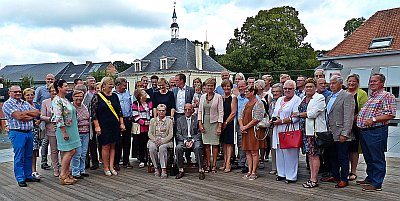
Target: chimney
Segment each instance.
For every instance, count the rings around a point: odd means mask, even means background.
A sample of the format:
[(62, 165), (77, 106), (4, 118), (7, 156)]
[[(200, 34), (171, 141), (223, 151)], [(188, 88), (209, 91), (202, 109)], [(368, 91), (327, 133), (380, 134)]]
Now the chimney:
[(202, 50), (201, 43), (197, 41), (195, 41), (195, 48), (196, 64), (196, 68), (200, 70), (203, 70), (202, 63)]
[(88, 66), (92, 64), (92, 61), (86, 61), (86, 66)]
[(208, 41), (204, 41), (204, 48), (203, 48), (206, 55), (209, 55), (209, 42)]

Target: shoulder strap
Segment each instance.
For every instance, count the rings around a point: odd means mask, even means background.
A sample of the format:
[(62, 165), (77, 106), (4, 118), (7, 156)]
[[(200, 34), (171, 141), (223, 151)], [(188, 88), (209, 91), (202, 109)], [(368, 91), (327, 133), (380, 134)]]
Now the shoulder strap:
[(117, 119), (119, 122), (119, 118), (116, 112), (111, 103), (111, 101), (110, 101), (104, 97), (101, 93), (98, 93), (98, 94), (108, 106), (111, 111)]

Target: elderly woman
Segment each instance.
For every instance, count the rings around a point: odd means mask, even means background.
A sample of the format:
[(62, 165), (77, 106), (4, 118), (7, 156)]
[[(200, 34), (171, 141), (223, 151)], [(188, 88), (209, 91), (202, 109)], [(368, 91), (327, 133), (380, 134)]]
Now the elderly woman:
[(53, 170), (53, 174), (55, 177), (59, 177), (59, 168), (58, 163), (59, 161), (58, 157), (59, 151), (57, 148), (57, 143), (55, 131), (55, 126), (54, 122), (51, 121), (52, 114), (51, 107), (52, 101), (55, 97), (57, 94), (54, 85), (49, 85), (49, 91), (51, 96), (52, 97), (47, 99), (43, 100), (41, 108), (41, 117), (40, 115), (41, 120), (45, 122), (45, 134), (48, 138), (50, 146), (51, 154), (51, 159)]
[[(157, 107), (157, 113), (158, 113), (157, 117), (151, 119), (149, 129), (148, 136), (150, 140), (148, 141), (147, 146), (149, 150), (150, 156), (155, 169), (155, 176), (163, 178), (167, 178), (167, 169), (166, 171), (168, 156), (168, 148), (173, 148), (173, 121), (165, 116), (166, 110), (166, 106), (163, 104), (159, 104)], [(161, 175), (160, 172), (159, 167), (161, 167)]]
[[(275, 83), (271, 88), (271, 90), (272, 96), (270, 96), (268, 101), (269, 105), (269, 113), (271, 117), (272, 117), (274, 110), (275, 109), (277, 100), (283, 95), (283, 86), (279, 83)], [(273, 148), (272, 145), (272, 135), (271, 135), (267, 138), (269, 138), (269, 142), (271, 147), (271, 165), (272, 167), (270, 172), (268, 173), (274, 175), (277, 173), (276, 162), (276, 148)]]
[(231, 158), (233, 153), (234, 141), (234, 132), (235, 134), (234, 125), (234, 121), (237, 111), (237, 98), (231, 94), (231, 90), (233, 86), (232, 81), (228, 80), (223, 80), (221, 84), (224, 91), (223, 101), (224, 115), (223, 120), (224, 122), (222, 126), (222, 133), (220, 137), (221, 142), (223, 145), (224, 163), (221, 169), (226, 173), (231, 171)]
[(355, 102), (354, 121), (352, 128), (352, 133), (355, 138), (354, 140), (350, 142), (349, 149), (349, 157), (351, 168), (348, 180), (352, 181), (358, 178), (357, 177), (356, 171), (358, 163), (359, 157), (359, 129), (356, 124), (357, 117), (358, 113), (362, 107), (366, 102), (368, 100), (368, 96), (366, 92), (363, 90), (359, 88), (359, 75), (357, 74), (350, 74), (347, 78), (346, 83), (347, 81), (347, 92), (351, 93), (354, 97)]
[[(255, 83), (254, 85), (256, 89), (257, 87), (257, 91), (256, 98), (257, 96), (259, 100), (261, 100), (264, 106), (265, 112), (266, 113), (269, 115), (269, 107), (267, 102), (268, 98), (268, 96), (267, 92), (264, 92), (265, 84), (264, 80), (258, 79), (260, 80), (255, 81)], [(265, 139), (263, 144), (262, 142), (260, 145), (260, 168), (264, 168), (264, 163), (265, 155), (268, 160), (268, 158), (270, 147), (270, 143), (266, 143), (266, 141)], [(268, 153), (266, 156), (266, 152), (267, 148), (268, 148)], [(262, 129), (263, 132), (265, 132), (265, 129)], [(267, 146), (268, 144), (268, 147)]]
[(308, 78), (305, 82), (305, 96), (301, 102), (299, 106), (300, 127), (301, 127), (303, 134), (303, 150), (308, 158), (309, 159), (310, 171), (311, 175), (309, 180), (303, 184), (303, 188), (313, 188), (318, 186), (318, 175), (320, 164), (320, 160), (319, 156), (321, 155), (322, 151), (316, 143), (315, 132), (323, 132), (327, 131), (327, 128), (325, 118), (325, 107), (326, 109), (325, 99), (323, 95), (316, 92), (317, 82), (312, 78)]
[(58, 150), (62, 151), (61, 171), (59, 176), (60, 184), (65, 185), (70, 185), (78, 181), (69, 174), (70, 165), (72, 157), (75, 153), (75, 149), (81, 146), (78, 129), (76, 109), (65, 97), (69, 89), (68, 85), (66, 80), (59, 79), (54, 83), (54, 87), (58, 95), (53, 99), (52, 104), (52, 110), (53, 116), (51, 121), (56, 123), (56, 138)]
[(288, 125), (290, 130), (291, 128), (290, 124), (294, 124), (294, 129), (299, 129), (298, 125), (299, 117), (291, 117), (295, 114), (298, 114), (298, 109), (301, 99), (297, 96), (295, 96), (294, 91), (296, 88), (296, 83), (292, 80), (286, 80), (283, 86), (285, 96), (279, 98), (276, 103), (272, 117), (274, 125), (272, 143), (272, 148), (276, 150), (277, 174), (278, 173), (277, 181), (286, 180), (286, 183), (293, 183), (297, 181), (297, 177), (299, 156), (299, 148), (280, 149), (279, 134), (280, 132), (284, 132)]
[(82, 179), (89, 176), (85, 171), (85, 167), (86, 155), (88, 150), (90, 125), (90, 115), (88, 110), (86, 106), (82, 104), (84, 96), (84, 92), (80, 90), (74, 90), (72, 96), (73, 100), (73, 104), (76, 109), (77, 114), (78, 128), (79, 133), (82, 146), (76, 149), (76, 152), (72, 160), (72, 176), (77, 179)]
[(261, 121), (264, 116), (265, 112), (263, 104), (260, 100), (257, 100), (256, 95), (258, 91), (257, 87), (252, 86), (248, 86), (245, 92), (246, 98), (249, 100), (243, 108), (242, 112), (240, 114), (238, 119), (241, 133), (242, 133), (242, 148), (245, 152), (249, 171), (243, 178), (251, 180), (255, 180), (257, 177), (256, 171), (257, 171), (259, 160), (259, 151), (260, 147), (265, 146), (265, 141), (257, 140), (263, 136), (262, 129), (255, 129), (255, 126)]
[(101, 81), (101, 92), (99, 92), (93, 96), (92, 103), (91, 113), (99, 145), (102, 146), (102, 156), (104, 167), (104, 173), (106, 176), (117, 175), (118, 173), (114, 168), (115, 149), (115, 145), (118, 141), (119, 143), (121, 131), (125, 131), (125, 126), (123, 121), (122, 110), (120, 104), (119, 98), (116, 94), (112, 92), (114, 85), (113, 79), (110, 77), (104, 77)]
[(212, 172), (215, 173), (218, 171), (216, 165), (218, 152), (219, 142), (219, 137), (221, 133), (224, 113), (223, 102), (222, 96), (214, 92), (215, 90), (216, 82), (215, 78), (209, 78), (205, 81), (206, 89), (206, 93), (201, 96), (200, 101), (198, 113), (199, 128), (202, 135), (203, 142), (205, 153), (205, 159), (207, 166), (205, 171), (208, 172), (210, 171), (211, 167), (210, 159), (211, 151), (210, 147), (212, 146), (212, 151), (213, 161)]
[[(34, 119), (33, 120), (33, 124), (34, 126), (32, 130), (33, 136), (33, 146), (32, 165), (32, 177), (37, 178), (35, 179), (40, 179), (40, 175), (37, 171), (36, 162), (36, 160), (39, 155), (39, 150), (42, 142), (43, 136), (39, 136), (40, 132), (40, 126), (39, 128), (40, 122), (41, 122), (39, 117), (38, 117)], [(25, 100), (26, 101), (31, 105), (37, 109), (39, 110), (40, 109), (40, 105), (36, 103), (33, 102), (33, 101), (35, 94), (35, 90), (31, 88), (26, 88), (23, 92), (23, 96)]]
[(144, 167), (146, 162), (147, 162), (146, 157), (147, 150), (146, 147), (149, 139), (148, 137), (148, 133), (150, 121), (153, 115), (153, 106), (151, 100), (147, 98), (147, 94), (145, 90), (140, 88), (135, 90), (134, 95), (136, 97), (137, 101), (132, 104), (133, 120), (140, 125), (140, 135), (134, 135), (134, 146), (138, 151), (139, 167), (142, 168)]

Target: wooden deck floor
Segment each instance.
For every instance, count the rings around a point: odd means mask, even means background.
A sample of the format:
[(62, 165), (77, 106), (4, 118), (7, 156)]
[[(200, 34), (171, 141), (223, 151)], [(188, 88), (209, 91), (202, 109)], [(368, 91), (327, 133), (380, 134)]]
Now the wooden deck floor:
[[(29, 183), (27, 188), (18, 187), (13, 174), (13, 162), (0, 163), (0, 200), (106, 200), (344, 200), (348, 201), (357, 200), (400, 200), (400, 158), (387, 158), (387, 175), (381, 192), (363, 192), (359, 186), (352, 182), (349, 187), (342, 189), (335, 189), (333, 183), (320, 183), (320, 187), (313, 189), (304, 189), (301, 184), (308, 179), (308, 172), (305, 168), (304, 157), (300, 157), (299, 182), (292, 184), (275, 181), (275, 176), (268, 174), (270, 163), (266, 163), (267, 167), (259, 172), (259, 178), (254, 181), (243, 180), (239, 170), (228, 173), (219, 172), (215, 174), (207, 173), (204, 181), (199, 180), (196, 173), (187, 173), (184, 178), (177, 180), (173, 177), (163, 180), (147, 173), (145, 169), (136, 168), (127, 170), (122, 168), (118, 176), (107, 177), (102, 175), (102, 170), (88, 171), (91, 176), (71, 186), (60, 186), (57, 179), (53, 176), (51, 171), (40, 170), (43, 180), (39, 183)], [(365, 177), (365, 163), (361, 161), (359, 167), (359, 180)]]

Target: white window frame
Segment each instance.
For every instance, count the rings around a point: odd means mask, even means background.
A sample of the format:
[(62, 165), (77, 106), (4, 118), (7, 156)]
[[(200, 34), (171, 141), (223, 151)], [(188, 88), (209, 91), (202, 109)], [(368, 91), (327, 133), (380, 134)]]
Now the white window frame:
[[(161, 58), (160, 61), (160, 67), (161, 71), (163, 69), (168, 69), (167, 64), (168, 61), (167, 58)], [(165, 65), (163, 65), (164, 62)]]
[(135, 72), (139, 72), (142, 71), (141, 64), (141, 62), (140, 61), (137, 61), (133, 62), (134, 67), (135, 71)]

